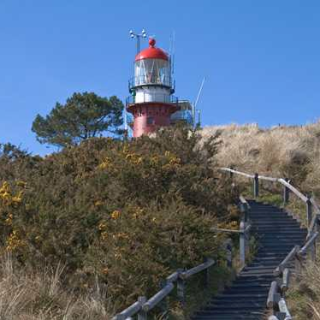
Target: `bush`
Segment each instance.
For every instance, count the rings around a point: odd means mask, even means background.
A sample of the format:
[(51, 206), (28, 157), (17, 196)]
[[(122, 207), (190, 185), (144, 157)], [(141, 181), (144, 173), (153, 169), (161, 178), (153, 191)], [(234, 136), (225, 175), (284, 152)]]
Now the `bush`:
[(2, 186), (0, 193), (0, 226), (2, 250), (12, 252), (22, 265), (38, 267), (44, 264), (57, 265), (61, 263), (65, 265), (64, 284), (80, 292), (93, 287), (96, 281), (106, 287), (107, 297), (118, 310), (135, 300), (139, 294), (150, 294), (156, 290), (161, 279), (177, 268), (190, 267), (202, 262), (204, 257), (209, 256), (219, 259), (222, 238), (209, 229), (216, 224), (222, 225), (237, 219), (231, 204), (235, 202), (236, 192), (232, 190), (229, 180), (220, 174), (214, 159), (217, 151), (217, 136), (200, 145), (201, 136), (184, 128), (172, 128), (160, 132), (155, 138), (145, 137), (130, 141), (123, 141), (107, 138), (96, 138), (85, 141), (80, 146), (67, 148), (60, 152), (43, 158), (33, 156), (11, 146), (2, 152), (0, 159)]

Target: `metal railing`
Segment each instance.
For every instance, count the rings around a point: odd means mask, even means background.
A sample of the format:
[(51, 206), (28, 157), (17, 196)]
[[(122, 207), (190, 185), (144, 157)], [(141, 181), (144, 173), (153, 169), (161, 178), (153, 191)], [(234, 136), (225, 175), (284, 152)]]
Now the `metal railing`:
[(145, 86), (151, 85), (149, 86), (158, 85), (164, 86), (170, 88), (174, 88), (174, 81), (172, 81), (172, 77), (163, 75), (164, 76), (152, 75), (140, 75), (142, 76), (137, 76), (130, 79), (129, 82), (129, 90), (136, 88), (134, 87)]
[(231, 168), (222, 168), (221, 170), (229, 173), (232, 178), (234, 174), (246, 177), (253, 180), (253, 194), (256, 199), (259, 195), (260, 187), (259, 181), (263, 180), (281, 184), (283, 187), (283, 200), (284, 204), (288, 204), (290, 197), (290, 193), (294, 194), (302, 201), (306, 204), (306, 212), (308, 224), (308, 233), (303, 247), (301, 248), (296, 244), (274, 271), (274, 275), (277, 277), (277, 281), (273, 281), (271, 284), (268, 296), (267, 305), (272, 314), (269, 318), (269, 320), (291, 320), (292, 318), (285, 299), (285, 294), (288, 290), (292, 274), (288, 265), (294, 261), (294, 273), (296, 281), (300, 281), (301, 277), (301, 272), (305, 256), (309, 253), (312, 262), (316, 262), (316, 243), (320, 233), (320, 209), (315, 199), (305, 195), (296, 188), (290, 184), (289, 180), (287, 179), (268, 177), (257, 174), (250, 174), (238, 171)]
[(149, 96), (151, 95), (145, 93), (141, 94), (139, 92), (139, 95), (138, 100), (136, 96), (130, 96), (126, 98), (126, 103), (127, 109), (130, 105), (134, 104), (143, 103), (154, 102), (169, 103), (176, 104), (178, 107), (178, 101), (179, 103), (178, 97), (172, 95), (162, 94), (152, 94), (152, 96)]

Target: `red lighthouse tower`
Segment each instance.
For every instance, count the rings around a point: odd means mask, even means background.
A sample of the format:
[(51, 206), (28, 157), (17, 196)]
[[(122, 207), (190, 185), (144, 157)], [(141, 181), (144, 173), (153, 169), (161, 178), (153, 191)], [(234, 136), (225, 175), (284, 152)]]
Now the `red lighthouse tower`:
[(148, 134), (155, 131), (160, 127), (171, 125), (171, 115), (180, 109), (178, 104), (178, 100), (171, 95), (174, 93), (174, 87), (172, 81), (171, 64), (169, 55), (160, 48), (155, 47), (156, 41), (152, 37), (149, 41), (149, 48), (143, 50), (136, 55), (134, 66), (134, 77), (129, 82), (129, 90), (131, 95), (127, 100), (127, 111), (133, 114), (134, 119), (133, 128), (133, 137), (138, 137), (144, 134)]

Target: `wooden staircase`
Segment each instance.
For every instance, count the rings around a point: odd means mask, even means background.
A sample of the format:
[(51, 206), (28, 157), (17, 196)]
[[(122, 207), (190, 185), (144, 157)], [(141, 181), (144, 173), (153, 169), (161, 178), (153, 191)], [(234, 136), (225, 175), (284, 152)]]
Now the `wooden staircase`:
[(260, 320), (265, 318), (268, 293), (271, 282), (275, 280), (273, 273), (275, 269), (288, 254), (294, 245), (303, 245), (307, 234), (307, 229), (301, 228), (300, 224), (291, 216), (285, 211), (274, 206), (253, 201), (250, 201), (249, 219), (252, 221), (252, 231), (258, 242), (258, 247), (253, 261), (245, 267), (242, 270), (232, 284), (219, 294), (211, 299), (204, 308), (193, 315), (192, 320)]

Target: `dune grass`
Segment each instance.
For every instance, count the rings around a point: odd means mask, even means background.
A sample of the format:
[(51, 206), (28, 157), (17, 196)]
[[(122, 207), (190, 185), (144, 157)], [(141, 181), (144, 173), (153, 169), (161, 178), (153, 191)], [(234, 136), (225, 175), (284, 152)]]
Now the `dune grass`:
[(1, 255), (0, 262), (0, 319), (13, 320), (71, 320), (76, 319), (99, 320), (111, 318), (112, 309), (108, 310), (103, 291), (98, 285), (90, 292), (80, 294), (68, 289), (62, 284), (64, 275), (64, 267), (61, 265), (54, 269), (49, 267), (38, 270), (17, 266), (10, 254)]
[[(202, 132), (204, 140), (213, 135), (219, 134), (221, 143), (217, 157), (219, 165), (223, 167), (232, 167), (238, 170), (252, 174), (257, 173), (268, 176), (280, 178), (288, 178), (292, 184), (305, 194), (313, 195), (319, 202), (320, 196), (320, 121), (302, 126), (280, 126), (267, 129), (259, 128), (257, 124), (241, 125), (234, 124), (225, 126), (205, 127)], [(302, 282), (293, 284), (289, 292), (287, 299), (292, 316), (297, 320), (320, 320), (320, 270), (318, 257), (317, 263), (312, 265), (309, 263), (303, 270)], [(279, 185), (267, 182), (262, 182), (258, 200), (278, 206), (283, 208), (282, 189)], [(286, 210), (299, 220), (306, 227), (306, 205), (293, 195), (290, 195), (290, 202), (286, 206)], [(237, 176), (237, 183), (244, 195), (252, 199), (252, 181)]]

